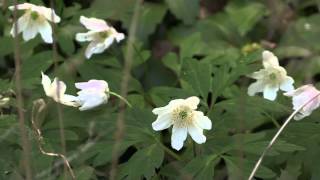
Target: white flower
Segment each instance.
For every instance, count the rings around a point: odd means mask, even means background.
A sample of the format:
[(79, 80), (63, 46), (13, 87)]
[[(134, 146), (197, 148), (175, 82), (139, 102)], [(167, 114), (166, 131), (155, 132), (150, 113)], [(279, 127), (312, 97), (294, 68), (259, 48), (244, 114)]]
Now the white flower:
[(312, 112), (314, 110), (318, 108), (320, 104), (320, 97), (319, 95), (320, 93), (313, 85), (309, 84), (310, 85), (305, 85), (295, 90), (285, 93), (284, 94), (284, 95), (293, 97), (292, 98), (293, 108), (294, 110), (298, 110), (300, 108), (304, 105), (305, 105), (298, 113), (294, 118), (296, 120), (300, 120), (305, 117), (310, 115)]
[(80, 106), (82, 106), (78, 109), (82, 111), (84, 110), (88, 110), (98, 106), (102, 104), (104, 104), (108, 102), (109, 94), (108, 82), (101, 80), (89, 80), (88, 82), (84, 82), (78, 83), (75, 84), (76, 88), (77, 88), (81, 90), (77, 93), (78, 95), (77, 99)]
[(152, 126), (155, 131), (160, 131), (169, 128), (172, 124), (173, 126), (171, 140), (171, 145), (174, 149), (179, 150), (183, 147), (184, 142), (187, 137), (187, 133), (189, 133), (194, 141), (199, 144), (205, 143), (206, 139), (203, 133), (203, 129), (211, 130), (212, 126), (211, 120), (207, 117), (201, 112), (196, 110), (198, 105), (200, 101), (198, 97), (193, 96), (186, 99), (178, 99), (170, 101), (168, 105), (163, 107), (153, 109), (152, 112), (158, 116), (155, 122), (152, 123)]
[[(44, 41), (47, 43), (51, 43), (53, 42), (52, 37), (52, 29), (50, 24), (48, 21), (54, 22), (55, 23), (59, 23), (60, 21), (60, 17), (55, 14), (54, 10), (42, 6), (38, 6), (28, 3), (24, 3), (16, 6), (18, 11), (19, 10), (25, 10), (25, 11), (24, 15), (20, 17), (16, 23), (17, 23), (17, 34), (21, 33), (22, 31), (23, 35), (23, 40), (27, 41), (34, 38), (39, 33)], [(11, 34), (14, 38), (16, 32), (14, 24), (11, 30)], [(10, 6), (9, 9), (13, 11), (15, 8), (14, 6)]]
[(41, 71), (42, 77), (42, 83), (45, 93), (48, 97), (50, 97), (55, 101), (62, 104), (69, 106), (71, 106), (78, 107), (79, 105), (77, 102), (77, 97), (71, 95), (65, 94), (66, 88), (66, 86), (64, 82), (63, 81), (59, 81), (56, 77), (52, 83), (49, 77), (42, 72)]
[(252, 96), (259, 92), (263, 92), (263, 95), (265, 99), (271, 100), (275, 100), (277, 95), (277, 91), (280, 89), (286, 92), (294, 89), (293, 85), (294, 81), (291, 77), (287, 76), (287, 72), (286, 71), (283, 67), (279, 66), (278, 58), (271, 52), (269, 51), (265, 51), (262, 53), (263, 59), (263, 63), (264, 69), (259, 70), (258, 72), (254, 72), (251, 76), (253, 78), (257, 80), (257, 81), (251, 84), (248, 88), (248, 93), (251, 97)]
[(115, 39), (118, 43), (119, 42), (124, 39), (124, 35), (123, 33), (119, 33), (112, 27), (108, 26), (106, 22), (104, 20), (93, 18), (89, 18), (82, 16), (80, 18), (81, 25), (82, 23), (89, 31), (85, 33), (77, 33), (76, 36), (76, 40), (80, 42), (89, 41), (90, 41), (90, 43), (87, 48), (85, 54), (87, 59), (89, 59), (92, 55), (93, 54), (97, 54), (101, 53), (111, 45), (114, 41)]

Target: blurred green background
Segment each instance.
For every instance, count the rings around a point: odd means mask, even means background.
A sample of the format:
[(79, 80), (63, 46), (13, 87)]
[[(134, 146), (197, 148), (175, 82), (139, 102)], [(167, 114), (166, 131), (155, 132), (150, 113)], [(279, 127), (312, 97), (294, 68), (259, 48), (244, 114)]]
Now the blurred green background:
[[(60, 107), (66, 144), (65, 150), (61, 147), (60, 129), (57, 104), (45, 96), (41, 85), (40, 72), (44, 71), (52, 78), (57, 76), (67, 84), (67, 94), (76, 94), (75, 82), (99, 79), (107, 81), (111, 90), (120, 94), (124, 63), (127, 55), (129, 29), (134, 13), (138, 13), (137, 27), (135, 37), (127, 98), (133, 107), (125, 110), (125, 129), (118, 153), (117, 179), (164, 179), (235, 180), (247, 178), (259, 156), (283, 121), (291, 112), (292, 105), (290, 99), (278, 93), (278, 99), (273, 102), (266, 100), (259, 96), (251, 97), (247, 96), (247, 87), (252, 81), (247, 75), (261, 68), (261, 53), (264, 48), (270, 50), (279, 57), (280, 63), (295, 80), (295, 87), (310, 83), (317, 85), (320, 78), (320, 0), (146, 0), (139, 4), (139, 12), (134, 12), (137, 2), (133, 0), (54, 0), (31, 0), (27, 2), (48, 7), (53, 3), (56, 12), (61, 18), (61, 22), (55, 26), (54, 30), (57, 46), (56, 52), (50, 44), (45, 44), (39, 36), (25, 43), (19, 35), (19, 45), (22, 67), (21, 71), (25, 121), (30, 149), (30, 160), (28, 164), (32, 173), (32, 179), (72, 179), (64, 169), (60, 159), (41, 154), (31, 123), (33, 101), (43, 97), (46, 102), (45, 110), (41, 112), (37, 118), (37, 123), (43, 133), (45, 150), (65, 154), (69, 159), (77, 179), (86, 180), (108, 179), (112, 160), (112, 151), (115, 141), (116, 122), (120, 110), (117, 98), (112, 97), (107, 104), (93, 110), (82, 112), (70, 107)], [(12, 0), (0, 0), (0, 88), (1, 92), (0, 141), (0, 179), (25, 180), (25, 175), (17, 114), (15, 85), (14, 40), (10, 35), (13, 19), (12, 13), (7, 7), (14, 4)], [(257, 174), (257, 179), (275, 180), (320, 180), (320, 136), (319, 111), (315, 111), (312, 115), (298, 122), (291, 122), (264, 160)], [(163, 150), (165, 146), (170, 149), (170, 130), (156, 132), (152, 130), (151, 123), (157, 118), (151, 112), (152, 108), (166, 105), (171, 99), (188, 97), (193, 95), (201, 97), (200, 109), (209, 116), (213, 123), (213, 129), (205, 132), (208, 141), (202, 145), (194, 145), (189, 137), (183, 149), (177, 153), (180, 157), (179, 161)], [(87, 31), (78, 21), (81, 15), (103, 19), (127, 36), (121, 43), (115, 43), (103, 53), (95, 55), (89, 60), (85, 60), (84, 53), (87, 43), (79, 43), (75, 41), (75, 33)], [(5, 102), (2, 98), (10, 98), (10, 102)], [(58, 65), (54, 68), (54, 59)]]

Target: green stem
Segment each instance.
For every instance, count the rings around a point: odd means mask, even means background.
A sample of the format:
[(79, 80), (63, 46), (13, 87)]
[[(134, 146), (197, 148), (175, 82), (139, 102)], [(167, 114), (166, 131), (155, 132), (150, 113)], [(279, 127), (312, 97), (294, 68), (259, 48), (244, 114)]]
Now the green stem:
[(176, 159), (180, 161), (183, 159), (177, 154), (164, 145), (160, 142), (158, 141), (159, 144), (164, 150), (166, 152)]
[(123, 101), (131, 108), (132, 106), (127, 100), (120, 95), (114, 92), (110, 91), (107, 92), (111, 95), (113, 95), (117, 97)]

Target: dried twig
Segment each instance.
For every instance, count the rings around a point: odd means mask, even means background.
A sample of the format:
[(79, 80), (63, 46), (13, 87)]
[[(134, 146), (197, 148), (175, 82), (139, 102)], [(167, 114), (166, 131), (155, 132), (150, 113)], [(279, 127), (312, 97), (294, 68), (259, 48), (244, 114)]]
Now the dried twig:
[(261, 164), (261, 163), (263, 159), (266, 154), (270, 149), (275, 142), (276, 140), (284, 129), (295, 115), (303, 108), (311, 102), (320, 95), (320, 93), (319, 93), (304, 104), (292, 113), (287, 119), (269, 143), (267, 147), (264, 150), (262, 154), (257, 162), (248, 179), (248, 180), (252, 180), (258, 169)]
[(41, 153), (48, 156), (58, 157), (62, 158), (65, 165), (68, 169), (72, 178), (72, 179), (76, 179), (75, 175), (69, 163), (67, 158), (62, 154), (50, 152), (46, 152), (42, 146), (44, 143), (41, 131), (40, 130), (37, 126), (36, 124), (36, 120), (38, 119), (40, 114), (44, 109), (46, 105), (43, 99), (38, 99), (40, 100), (34, 101), (32, 111), (31, 122), (36, 135), (37, 136), (38, 146)]

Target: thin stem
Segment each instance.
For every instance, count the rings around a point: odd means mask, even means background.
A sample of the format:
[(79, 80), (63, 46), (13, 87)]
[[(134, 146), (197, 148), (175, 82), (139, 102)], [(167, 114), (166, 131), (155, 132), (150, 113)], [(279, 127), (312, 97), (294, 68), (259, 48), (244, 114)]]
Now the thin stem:
[[(134, 53), (133, 45), (135, 41), (138, 22), (139, 18), (140, 8), (143, 2), (143, 0), (137, 0), (134, 8), (134, 12), (132, 18), (129, 30), (126, 53), (125, 58), (124, 64), (123, 75), (121, 85), (121, 97), (126, 98), (128, 93), (128, 86), (130, 78), (131, 69), (133, 61)], [(115, 180), (117, 175), (118, 161), (118, 153), (125, 131), (125, 124), (124, 120), (125, 116), (125, 105), (124, 101), (120, 101), (119, 106), (120, 106), (120, 110), (117, 118), (116, 125), (116, 130), (114, 135), (115, 137), (115, 141), (114, 145), (112, 149), (112, 157), (111, 168), (109, 178), (111, 180)]]
[(311, 102), (320, 95), (320, 93), (319, 93), (304, 104), (296, 110), (289, 116), (285, 122), (277, 132), (268, 145), (264, 150), (262, 154), (257, 162), (248, 179), (248, 180), (252, 180), (259, 167), (260, 166), (262, 161), (264, 157), (268, 151), (272, 146), (275, 142), (276, 140), (284, 129), (295, 115), (303, 108), (308, 104)]
[(107, 92), (111, 95), (113, 95), (117, 97), (123, 101), (131, 108), (132, 106), (125, 98), (118, 94), (114, 92), (111, 91)]
[(180, 161), (183, 159), (177, 154), (167, 147), (160, 142), (157, 143), (163, 148), (163, 150), (176, 159)]
[(22, 151), (23, 157), (23, 163), (25, 171), (26, 180), (31, 180), (32, 178), (32, 173), (30, 163), (30, 147), (28, 139), (28, 136), (25, 125), (25, 119), (23, 110), (24, 104), (22, 93), (21, 80), (21, 67), (20, 50), (18, 36), (18, 28), (17, 17), (18, 16), (17, 11), (17, 0), (14, 0), (14, 10), (13, 14), (14, 24), (14, 50), (15, 72), (15, 86), (16, 92), (17, 106), (19, 122), (19, 126), (21, 138)]

